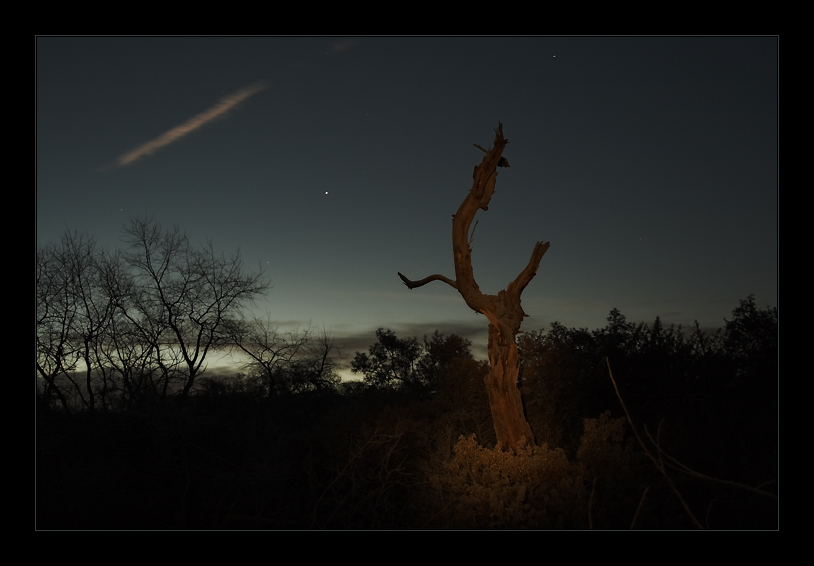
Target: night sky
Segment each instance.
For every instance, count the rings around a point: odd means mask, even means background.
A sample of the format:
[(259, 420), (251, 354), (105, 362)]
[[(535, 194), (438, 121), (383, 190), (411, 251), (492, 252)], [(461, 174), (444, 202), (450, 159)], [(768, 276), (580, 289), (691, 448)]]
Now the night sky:
[(759, 307), (778, 305), (778, 39), (774, 37), (554, 37), (424, 38), (240, 37), (192, 38), (40, 37), (36, 39), (36, 245), (58, 241), (68, 228), (95, 236), (102, 248), (122, 247), (122, 228), (131, 218), (149, 216), (165, 226), (179, 225), (196, 243), (209, 239), (223, 252), (240, 251), (248, 269), (262, 264), (273, 286), (257, 311), (267, 312), (285, 328), (310, 326), (329, 331), (348, 354), (368, 348), (378, 327), (391, 328), (401, 337), (453, 331), (473, 340), (477, 357), (484, 357), (488, 320), (470, 310), (455, 290), (438, 281), (410, 292), (397, 277), (399, 270), (414, 281), (436, 272), (454, 278), (450, 220), (472, 185), (472, 171), (484, 155), (474, 144), (490, 147), (499, 121), (509, 142), (504, 154), (512, 167), (501, 169), (488, 212), (479, 211), (472, 249), (475, 276), (483, 292), (497, 294), (526, 267), (536, 240), (552, 243), (523, 296), (524, 330), (546, 329), (552, 321), (592, 329), (604, 326), (614, 306), (632, 321), (651, 323), (658, 314), (664, 323), (720, 328), (741, 299), (753, 293)]

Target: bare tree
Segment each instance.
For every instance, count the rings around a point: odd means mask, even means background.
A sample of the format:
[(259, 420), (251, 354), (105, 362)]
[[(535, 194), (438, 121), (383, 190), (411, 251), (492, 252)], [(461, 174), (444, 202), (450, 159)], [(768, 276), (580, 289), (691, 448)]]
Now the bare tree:
[(227, 327), (228, 336), (236, 348), (249, 357), (246, 367), (255, 377), (260, 379), (264, 389), (268, 395), (295, 393), (310, 390), (332, 389), (340, 380), (336, 372), (338, 363), (335, 356), (341, 357), (340, 347), (336, 345), (330, 335), (325, 331), (315, 336), (310, 328), (303, 331), (294, 330), (283, 333), (271, 320), (271, 316), (244, 321), (230, 321)]
[(77, 309), (75, 298), (71, 291), (71, 277), (66, 267), (61, 247), (53, 245), (37, 248), (35, 265), (36, 337), (36, 373), (43, 382), (41, 392), (38, 384), (38, 393), (45, 405), (49, 405), (55, 395), (65, 411), (71, 412), (67, 394), (60, 386), (58, 378), (65, 376), (76, 370), (81, 355), (76, 347), (72, 337), (74, 320)]
[(245, 365), (252, 378), (259, 379), (266, 394), (271, 396), (283, 393), (290, 393), (290, 386), (286, 378), (286, 370), (307, 347), (309, 331), (301, 332), (293, 330), (286, 333), (280, 332), (276, 324), (271, 321), (270, 317), (256, 318), (250, 320), (230, 321), (227, 328), (230, 339), (234, 346), (250, 359)]
[[(99, 261), (99, 274), (106, 294), (115, 307), (106, 330), (98, 344), (97, 353), (98, 367), (103, 379), (103, 392), (110, 382), (118, 395), (120, 408), (125, 409), (142, 400), (166, 395), (169, 384), (170, 376), (181, 362), (178, 352), (162, 342), (162, 336), (167, 336), (168, 325), (159, 317), (145, 316), (143, 307), (146, 303), (144, 290), (136, 285), (134, 274), (120, 253), (102, 256)], [(167, 338), (164, 342), (174, 342)]]
[(269, 287), (261, 272), (245, 273), (239, 253), (231, 256), (216, 253), (210, 241), (199, 249), (191, 245), (188, 237), (177, 228), (166, 230), (149, 220), (134, 220), (126, 230), (131, 250), (125, 257), (129, 265), (136, 270), (137, 306), (141, 316), (138, 324), (143, 331), (149, 329), (149, 337), (156, 352), (157, 363), (161, 366), (163, 358), (159, 349), (164, 345), (178, 351), (186, 368), (181, 396), (188, 396), (196, 378), (205, 367), (204, 362), (211, 349), (227, 345), (228, 341), (223, 331), (226, 322), (232, 317), (238, 316), (242, 307), (263, 293)]
[(343, 358), (341, 351), (343, 346), (337, 345), (334, 339), (325, 329), (319, 333), (310, 335), (306, 355), (298, 361), (293, 369), (298, 381), (301, 385), (301, 389), (308, 390), (319, 390), (334, 389), (342, 381), (337, 372), (339, 365), (339, 359)]
[(452, 280), (440, 274), (435, 274), (414, 282), (402, 274), (398, 274), (407, 287), (412, 289), (436, 280), (443, 281), (457, 290), (471, 309), (486, 316), (489, 321), (488, 353), (491, 369), (485, 380), (497, 439), (499, 446), (513, 449), (525, 443), (533, 443), (533, 435), (524, 415), (520, 393), (517, 387), (519, 372), (518, 348), (515, 339), (525, 314), (520, 305), (520, 294), (535, 275), (542, 257), (549, 247), (549, 243), (536, 242), (527, 266), (504, 290), (495, 295), (488, 295), (481, 292), (475, 280), (471, 260), (469, 229), (478, 209), (486, 211), (494, 191), (498, 167), (509, 167), (508, 161), (501, 155), (508, 141), (503, 137), (502, 124), (498, 124), (493, 147), (488, 150), (474, 144), (486, 154), (481, 163), (475, 167), (472, 187), (453, 218), (453, 251), (456, 280)]
[[(96, 242), (92, 237), (69, 232), (63, 239), (62, 248), (64, 259), (64, 267), (70, 275), (70, 290), (76, 305), (73, 321), (73, 334), (79, 354), (84, 364), (84, 385), (76, 390), (86, 408), (92, 411), (97, 408), (97, 386), (94, 382), (94, 373), (98, 374), (101, 366), (97, 355), (100, 343), (109, 325), (116, 305), (107, 294), (101, 278), (100, 261), (104, 256), (96, 250)], [(103, 378), (108, 374), (102, 373), (103, 379), (102, 388), (99, 392), (104, 404), (108, 380)]]
[[(62, 396), (68, 389), (81, 406), (91, 411), (96, 409), (99, 403), (106, 404), (107, 396), (114, 387), (99, 355), (100, 347), (106, 336), (116, 307), (104, 283), (103, 273), (106, 256), (97, 249), (95, 240), (91, 236), (67, 231), (58, 244), (45, 246), (37, 249), (37, 373), (44, 381), (43, 400), (50, 404), (51, 396), (55, 394), (66, 410), (67, 398)], [(98, 380), (102, 376), (101, 388)]]

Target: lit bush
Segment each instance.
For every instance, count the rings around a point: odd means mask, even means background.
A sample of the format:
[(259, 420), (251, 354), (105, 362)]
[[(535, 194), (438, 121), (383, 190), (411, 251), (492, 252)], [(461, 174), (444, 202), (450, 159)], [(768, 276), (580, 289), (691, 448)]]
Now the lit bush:
[(540, 447), (524, 446), (513, 452), (505, 452), (480, 446), (473, 435), (467, 438), (461, 437), (455, 446), (453, 457), (444, 463), (440, 472), (431, 476), (430, 483), (435, 489), (443, 508), (438, 512), (435, 526), (445, 528), (570, 528), (585, 526), (586, 516), (585, 491), (580, 473), (560, 449), (550, 450), (544, 445)]

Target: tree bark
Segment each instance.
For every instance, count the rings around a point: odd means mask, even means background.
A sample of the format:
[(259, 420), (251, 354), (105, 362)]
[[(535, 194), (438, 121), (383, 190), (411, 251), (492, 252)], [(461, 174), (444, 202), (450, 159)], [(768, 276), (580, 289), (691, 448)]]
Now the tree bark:
[(524, 415), (520, 393), (517, 387), (519, 372), (518, 351), (515, 338), (525, 315), (520, 303), (520, 294), (535, 275), (542, 257), (549, 247), (549, 243), (536, 242), (528, 265), (504, 290), (495, 295), (489, 295), (481, 292), (475, 280), (471, 260), (469, 229), (478, 209), (486, 211), (494, 191), (498, 166), (509, 167), (508, 161), (501, 156), (508, 140), (503, 137), (502, 124), (499, 124), (492, 149), (487, 150), (477, 145), (486, 155), (473, 172), (473, 186), (453, 217), (453, 247), (456, 280), (436, 274), (417, 281), (411, 281), (399, 272), (399, 276), (408, 288), (413, 289), (435, 280), (443, 281), (458, 290), (468, 306), (476, 312), (485, 315), (489, 321), (488, 355), (491, 369), (485, 381), (498, 444), (502, 448), (514, 449), (525, 443), (534, 444), (533, 435)]

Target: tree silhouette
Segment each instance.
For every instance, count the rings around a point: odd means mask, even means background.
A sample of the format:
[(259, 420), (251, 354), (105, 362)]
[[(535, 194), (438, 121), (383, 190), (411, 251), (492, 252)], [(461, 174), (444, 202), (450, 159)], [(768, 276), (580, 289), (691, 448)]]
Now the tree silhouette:
[(733, 310), (731, 320), (725, 320), (725, 338), (724, 347), (728, 355), (736, 364), (738, 377), (749, 374), (773, 375), (778, 357), (778, 313), (777, 308), (768, 307), (760, 310), (756, 305), (754, 295), (750, 295), (745, 299), (740, 299), (738, 307)]
[(420, 377), (418, 364), (422, 354), (421, 346), (416, 338), (399, 339), (393, 331), (380, 328), (376, 331), (377, 342), (369, 347), (369, 354), (357, 352), (355, 358), (350, 362), (353, 373), (364, 373), (365, 381), (371, 385), (379, 387), (402, 387), (419, 384)]
[(456, 364), (465, 360), (474, 361), (471, 351), (471, 341), (455, 334), (447, 336), (436, 330), (430, 338), (424, 337), (424, 348), (425, 354), (418, 363), (419, 369), (423, 379), (432, 390), (438, 389), (442, 375)]
[(475, 167), (472, 187), (453, 218), (453, 251), (456, 279), (452, 280), (440, 274), (431, 275), (418, 281), (412, 281), (402, 274), (398, 274), (407, 287), (412, 289), (436, 280), (443, 281), (457, 290), (471, 309), (486, 316), (489, 321), (488, 353), (491, 369), (486, 379), (486, 383), (498, 444), (502, 447), (514, 449), (525, 443), (534, 444), (533, 435), (524, 415), (520, 393), (517, 387), (519, 371), (518, 349), (515, 339), (525, 314), (520, 303), (520, 294), (535, 275), (542, 257), (549, 247), (549, 243), (536, 242), (527, 266), (504, 290), (495, 295), (488, 295), (481, 292), (475, 280), (471, 260), (469, 229), (478, 209), (486, 211), (494, 191), (498, 166), (509, 167), (502, 153), (508, 141), (503, 135), (502, 124), (498, 124), (493, 147), (488, 150), (474, 144), (486, 154), (481, 163)]
[(466, 360), (473, 360), (470, 341), (455, 334), (447, 336), (436, 330), (429, 340), (425, 335), (423, 346), (416, 337), (401, 339), (391, 330), (380, 328), (376, 331), (377, 342), (369, 347), (369, 354), (357, 352), (351, 363), (352, 372), (364, 374), (365, 382), (375, 387), (391, 387), (399, 389), (410, 389), (414, 391), (437, 391), (441, 375), (452, 368), (453, 364)]
[(310, 328), (303, 331), (294, 330), (282, 333), (269, 317), (244, 320), (229, 320), (225, 326), (225, 332), (235, 347), (249, 357), (250, 361), (243, 367), (250, 372), (251, 379), (260, 381), (264, 394), (270, 396), (335, 388), (341, 380), (337, 374), (338, 362), (334, 356), (335, 350), (341, 358), (340, 348), (326, 331), (315, 335)]
[[(36, 291), (36, 369), (39, 399), (47, 407), (56, 399), (67, 413), (79, 408), (90, 410), (118, 407), (124, 409), (146, 397), (168, 394), (172, 380), (181, 379), (181, 394), (187, 397), (212, 348), (228, 346), (227, 322), (238, 317), (243, 307), (268, 288), (260, 273), (246, 273), (239, 255), (228, 256), (215, 252), (211, 242), (197, 249), (177, 228), (169, 231), (147, 220), (136, 220), (125, 230), (132, 248), (125, 255), (98, 250), (92, 237), (68, 231), (59, 243), (37, 247), (35, 266)], [(325, 356), (311, 361), (309, 367), (299, 369), (310, 378), (317, 369), (328, 377), (329, 358)]]
[(41, 399), (47, 407), (54, 396), (58, 399), (64, 411), (70, 413), (71, 409), (67, 394), (60, 385), (58, 378), (69, 375), (76, 370), (82, 354), (81, 349), (76, 343), (75, 324), (79, 308), (73, 285), (75, 278), (71, 268), (74, 263), (70, 257), (69, 251), (72, 247), (67, 241), (79, 239), (85, 241), (84, 237), (68, 233), (59, 245), (50, 244), (36, 249), (35, 267), (36, 333), (36, 366), (37, 374), (44, 382)]
[(156, 350), (165, 342), (178, 351), (186, 370), (181, 397), (188, 396), (197, 375), (203, 370), (206, 357), (212, 348), (228, 345), (228, 337), (224, 331), (227, 320), (238, 315), (243, 306), (252, 301), (266, 290), (269, 285), (263, 280), (262, 272), (245, 273), (240, 255), (226, 256), (216, 252), (210, 241), (200, 248), (192, 246), (187, 236), (177, 228), (166, 230), (149, 220), (137, 219), (126, 230), (131, 250), (124, 258), (136, 272), (136, 285), (139, 289), (137, 307), (140, 311), (141, 320), (159, 331), (154, 334)]

